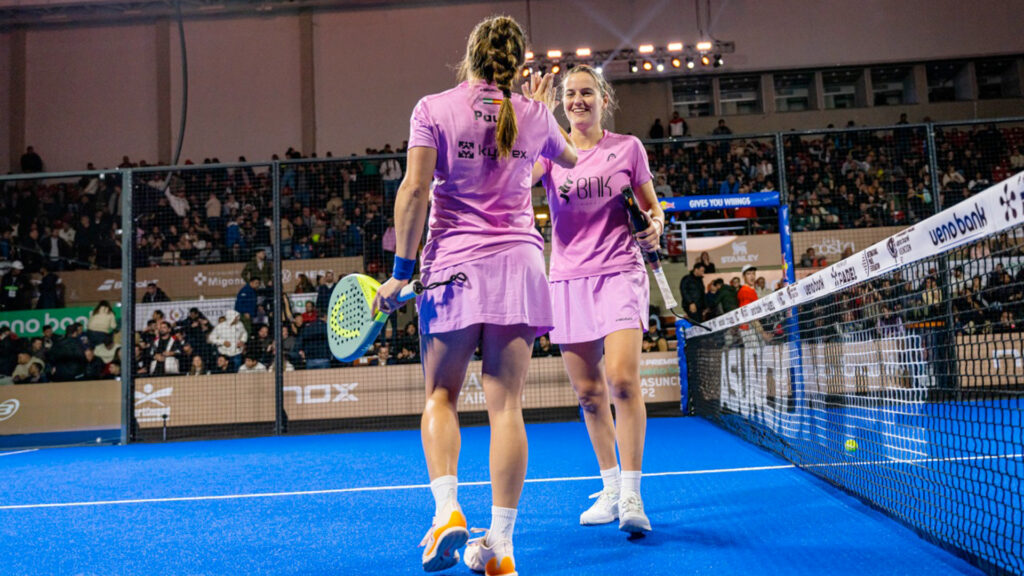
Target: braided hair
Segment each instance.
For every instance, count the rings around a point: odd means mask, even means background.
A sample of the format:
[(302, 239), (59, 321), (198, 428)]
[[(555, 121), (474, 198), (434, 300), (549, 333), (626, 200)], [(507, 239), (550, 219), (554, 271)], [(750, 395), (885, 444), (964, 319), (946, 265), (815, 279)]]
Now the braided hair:
[(468, 40), (466, 54), (460, 67), (459, 75), (460, 79), (466, 79), (472, 76), (494, 84), (504, 93), (498, 116), (496, 132), (496, 145), (499, 158), (503, 159), (509, 157), (518, 134), (516, 118), (511, 101), (512, 84), (525, 60), (526, 39), (522, 28), (513, 18), (506, 16), (494, 16), (479, 23), (472, 31)]

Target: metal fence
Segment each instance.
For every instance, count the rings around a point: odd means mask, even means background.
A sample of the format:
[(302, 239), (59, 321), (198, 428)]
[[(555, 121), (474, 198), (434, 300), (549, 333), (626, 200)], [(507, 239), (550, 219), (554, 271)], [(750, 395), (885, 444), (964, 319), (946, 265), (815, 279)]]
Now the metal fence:
[[(327, 350), (324, 314), (333, 281), (355, 271), (384, 279), (394, 259), (393, 203), (404, 168), (404, 155), (390, 155), (26, 175), (1, 177), (0, 260), (5, 286), (20, 274), (33, 275), (26, 301), (4, 300), (7, 323), (20, 338), (0, 338), (0, 373), (14, 375), (25, 348), (47, 386), (15, 386), (19, 412), (40, 411), (29, 423), (13, 427), (0, 395), (0, 439), (8, 445), (46, 443), (46, 433), (77, 431), (64, 444), (99, 438), (124, 442), (216, 434), (242, 436), (304, 431), (415, 426), (423, 400), (418, 338), (413, 306), (396, 315), (368, 355), (352, 364), (338, 363)], [(888, 230), (916, 222), (1023, 167), (1024, 119), (665, 140), (646, 143), (658, 196), (725, 194), (778, 190), (791, 212), (798, 268), (813, 269), (839, 259)], [(756, 245), (770, 245), (779, 220), (771, 209), (738, 209), (679, 215), (667, 237), (738, 238), (719, 273), (733, 276)], [(555, 347), (537, 344), (525, 406), (533, 418), (572, 418), (577, 404)], [(645, 376), (662, 376), (675, 344), (666, 309), (652, 309), (656, 331), (645, 340)], [(57, 321), (57, 334), (41, 344), (69, 348), (67, 359), (40, 351), (25, 323), (50, 324), (59, 308), (84, 310), (83, 334), (64, 334), (68, 321)], [(459, 409), (477, 415), (483, 408), (478, 367), (471, 367)], [(695, 255), (670, 240), (664, 250), (679, 263), (666, 265), (672, 279), (683, 277)], [(109, 303), (117, 322), (105, 335), (90, 328), (90, 314), (102, 300)], [(659, 387), (644, 396), (659, 406), (678, 405), (678, 393)], [(95, 391), (71, 394), (98, 373), (105, 382), (102, 402)], [(48, 296), (57, 274), (65, 301), (52, 307)], [(764, 269), (781, 266), (776, 240), (774, 252), (756, 262)], [(91, 359), (100, 349), (105, 359), (117, 345), (121, 349), (101, 367)], [(534, 196), (538, 214), (546, 213), (544, 195)], [(542, 234), (550, 223), (537, 219)], [(24, 270), (12, 272), (16, 259)]]

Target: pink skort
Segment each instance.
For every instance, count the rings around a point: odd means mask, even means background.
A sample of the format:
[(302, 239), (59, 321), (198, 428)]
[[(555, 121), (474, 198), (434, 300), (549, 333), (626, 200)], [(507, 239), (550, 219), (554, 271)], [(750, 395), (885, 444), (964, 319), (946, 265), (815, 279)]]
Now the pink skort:
[(546, 333), (552, 328), (552, 310), (545, 269), (543, 253), (536, 246), (524, 243), (517, 243), (505, 250), (482, 258), (445, 268), (433, 268), (419, 279), (425, 284), (447, 280), (459, 271), (467, 275), (468, 281), (432, 289), (417, 297), (420, 330), (424, 335), (455, 331), (475, 324), (526, 325), (536, 328), (536, 336)]
[(619, 330), (641, 328), (646, 332), (648, 328), (650, 291), (648, 276), (645, 269), (634, 270), (562, 281), (552, 281), (549, 285), (556, 327), (549, 333), (552, 343), (579, 343), (595, 341)]

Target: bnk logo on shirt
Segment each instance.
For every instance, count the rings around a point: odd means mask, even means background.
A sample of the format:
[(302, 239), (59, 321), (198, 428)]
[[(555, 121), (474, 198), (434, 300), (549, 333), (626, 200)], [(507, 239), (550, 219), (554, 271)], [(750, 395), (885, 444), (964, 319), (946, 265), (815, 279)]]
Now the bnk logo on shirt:
[(459, 148), (458, 157), (459, 158), (473, 159), (475, 157), (474, 150), (474, 142), (460, 141), (458, 143)]

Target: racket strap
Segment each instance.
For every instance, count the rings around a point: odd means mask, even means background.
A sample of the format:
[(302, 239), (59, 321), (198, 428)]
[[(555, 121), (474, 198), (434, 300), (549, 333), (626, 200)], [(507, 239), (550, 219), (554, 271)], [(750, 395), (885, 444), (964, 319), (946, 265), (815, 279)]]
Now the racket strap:
[(428, 290), (455, 283), (461, 284), (468, 281), (468, 277), (462, 272), (458, 272), (450, 277), (448, 280), (431, 283), (423, 286), (423, 290)]

